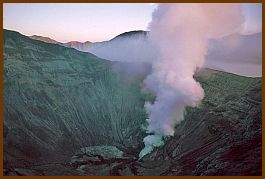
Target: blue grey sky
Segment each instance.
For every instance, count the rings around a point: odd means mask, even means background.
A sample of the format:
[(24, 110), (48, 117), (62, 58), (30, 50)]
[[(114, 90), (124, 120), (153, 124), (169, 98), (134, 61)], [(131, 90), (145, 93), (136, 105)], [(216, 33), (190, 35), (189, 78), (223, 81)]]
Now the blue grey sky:
[[(109, 4), (105, 3), (88, 3), (84, 4), (80, 3), (27, 3), (4, 3), (4, 11), (3, 18), (4, 28), (21, 32), (22, 34), (29, 35), (38, 35), (50, 37), (58, 41), (65, 42), (74, 40), (83, 42), (88, 40), (93, 42), (98, 41), (108, 40), (121, 33), (132, 30), (147, 30), (148, 24), (151, 20), (153, 10), (158, 6), (153, 3), (113, 3)], [(242, 32), (246, 34), (259, 32), (261, 31), (262, 15), (262, 8), (261, 4), (242, 4), (243, 14), (246, 20)]]

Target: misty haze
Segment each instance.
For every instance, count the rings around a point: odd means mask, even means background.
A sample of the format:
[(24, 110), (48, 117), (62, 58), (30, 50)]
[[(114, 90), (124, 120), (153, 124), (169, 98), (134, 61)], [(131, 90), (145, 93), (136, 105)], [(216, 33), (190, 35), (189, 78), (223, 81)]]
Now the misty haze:
[(153, 3), (119, 4), (51, 4), (4, 3), (3, 15), (4, 27), (4, 122), (4, 175), (29, 176), (67, 176), (108, 176), (112, 175), (147, 176), (163, 175), (170, 176), (262, 175), (262, 129), (261, 125), (262, 113), (262, 52), (261, 3), (223, 3), (207, 4), (185, 3), (157, 4)]

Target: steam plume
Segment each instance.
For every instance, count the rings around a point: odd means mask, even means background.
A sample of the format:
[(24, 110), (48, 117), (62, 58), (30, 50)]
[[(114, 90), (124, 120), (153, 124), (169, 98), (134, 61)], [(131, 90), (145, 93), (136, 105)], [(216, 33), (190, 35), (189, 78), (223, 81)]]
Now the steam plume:
[(174, 126), (184, 119), (183, 114), (186, 106), (196, 107), (204, 97), (204, 92), (199, 83), (194, 80), (193, 76), (197, 68), (203, 65), (207, 51), (208, 38), (220, 38), (240, 30), (240, 26), (243, 21), (239, 4), (162, 4), (154, 11), (150, 28), (150, 38), (160, 56), (152, 64), (152, 72), (145, 80), (145, 84), (156, 96), (156, 101), (152, 104), (147, 102), (145, 106), (149, 114), (147, 133), (153, 133), (144, 138), (145, 147), (139, 154), (140, 158), (152, 151), (154, 147), (163, 145), (163, 136), (174, 136)]

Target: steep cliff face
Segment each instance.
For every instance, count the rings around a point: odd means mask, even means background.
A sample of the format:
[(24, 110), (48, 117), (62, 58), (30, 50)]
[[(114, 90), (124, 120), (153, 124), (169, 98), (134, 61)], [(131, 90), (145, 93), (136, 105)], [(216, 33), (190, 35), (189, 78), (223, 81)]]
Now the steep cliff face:
[(210, 70), (203, 70), (197, 73), (196, 78), (202, 85), (205, 91), (205, 97), (199, 107), (195, 108), (188, 108), (185, 116), (185, 120), (180, 125), (176, 126), (176, 131), (175, 136), (166, 140), (166, 144), (158, 149), (138, 163), (138, 174), (143, 175), (242, 175), (261, 175), (261, 137), (262, 133), (261, 128), (261, 112), (262, 108), (261, 95), (261, 78), (248, 78), (222, 72)]
[[(135, 158), (131, 158), (117, 157), (111, 161), (102, 158), (98, 163), (94, 163), (93, 158), (87, 157), (88, 153), (80, 155), (76, 154), (70, 162), (70, 166), (83, 175), (162, 175), (257, 175), (261, 175), (261, 137), (262, 133), (261, 128), (261, 78), (247, 78), (222, 72), (207, 69), (199, 71), (196, 75), (196, 78), (202, 85), (205, 90), (205, 97), (200, 106), (196, 108), (188, 108), (183, 122), (176, 127), (176, 132), (173, 138), (165, 138), (165, 145), (156, 149), (150, 154), (139, 160)], [(98, 154), (101, 153), (99, 149)]]
[[(76, 50), (52, 44), (49, 44), (30, 39), (15, 32), (9, 31), (4, 31), (4, 65), (5, 69), (4, 84), (4, 124), (5, 140), (4, 144), (5, 148), (5, 166), (21, 166), (62, 160), (74, 154), (79, 148), (92, 145), (107, 144), (114, 145), (120, 148), (135, 148), (141, 142), (141, 125), (147, 116), (143, 108), (145, 97), (140, 91), (140, 86), (141, 77), (137, 78), (131, 79), (129, 74), (122, 70), (118, 70), (117, 66), (107, 61), (88, 53), (83, 53)], [(117, 70), (113, 70), (112, 66), (116, 66)]]
[(141, 65), (130, 63), (111, 62), (99, 58), (89, 53), (85, 53), (55, 44), (49, 44), (31, 39), (16, 32), (4, 30), (4, 167), (5, 175), (261, 175), (261, 78), (249, 78), (223, 72), (207, 69), (203, 69), (197, 72), (195, 77), (201, 84), (205, 91), (205, 97), (201, 105), (196, 108), (187, 108), (184, 121), (176, 127), (175, 137), (165, 138), (165, 145), (156, 149), (150, 154), (139, 160), (137, 156), (143, 147), (142, 139), (146, 135), (142, 128), (147, 117), (144, 107), (144, 102), (148, 99), (154, 100), (154, 97), (141, 91), (142, 81), (150, 68), (149, 64)]

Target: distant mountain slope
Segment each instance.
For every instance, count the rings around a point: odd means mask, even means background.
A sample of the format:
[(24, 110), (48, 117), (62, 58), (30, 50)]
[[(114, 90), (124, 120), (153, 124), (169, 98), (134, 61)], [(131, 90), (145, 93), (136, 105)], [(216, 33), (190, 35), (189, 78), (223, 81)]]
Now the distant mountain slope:
[[(258, 33), (256, 34), (245, 35), (233, 34), (228, 36), (221, 39), (210, 40), (209, 45), (209, 51), (205, 63), (204, 67), (220, 70), (237, 74), (247, 76), (262, 76), (262, 33)], [(148, 39), (148, 32), (142, 31), (132, 31), (121, 34), (114, 38), (109, 41), (102, 42), (96, 43), (91, 44), (88, 48), (84, 48), (83, 51), (90, 52), (100, 57), (115, 61), (125, 61), (146, 62), (154, 60), (157, 56), (157, 52), (151, 44)]]
[(210, 48), (205, 65), (207, 67), (221, 70), (247, 76), (262, 76), (262, 33), (256, 33), (258, 34), (245, 35), (241, 35), (235, 34), (225, 37), (220, 40), (211, 40), (209, 46)]
[[(123, 33), (115, 37), (108, 41), (96, 42), (93, 43), (88, 41), (84, 42), (84, 43), (76, 41), (67, 42), (67, 43), (58, 42), (54, 40), (47, 37), (38, 36), (34, 35), (29, 37), (33, 39), (39, 40), (44, 42), (58, 44), (67, 47), (76, 49), (80, 51), (93, 53), (100, 57), (113, 61), (123, 61), (138, 62), (142, 62), (149, 61), (150, 55), (154, 53), (152, 49), (148, 46), (145, 45), (148, 43), (145, 36), (149, 33), (146, 31), (139, 30), (133, 31)], [(138, 54), (142, 54), (141, 56)]]
[[(247, 76), (262, 76), (262, 33), (256, 33), (258, 34), (245, 35), (233, 34), (224, 38), (215, 40), (210, 40), (209, 47), (209, 51), (205, 63), (204, 67), (220, 70), (237, 74)], [(93, 44), (83, 51), (90, 52), (102, 58), (117, 61), (129, 61), (146, 62), (154, 60), (157, 56), (156, 54), (157, 52), (148, 40), (148, 32), (136, 31), (127, 32), (116, 37), (111, 40), (106, 42), (98, 43)]]
[(246, 35), (233, 34), (225, 37), (219, 40), (212, 40), (210, 41), (210, 45), (209, 58), (215, 58), (213, 59), (217, 61), (220, 60), (225, 61), (229, 61), (245, 63), (252, 63), (261, 64), (262, 52), (262, 33), (258, 33), (254, 34)]
[(135, 62), (149, 62), (153, 60), (157, 57), (156, 52), (149, 41), (148, 36), (148, 32), (144, 31), (129, 31), (131, 32), (126, 32), (119, 35), (108, 41), (94, 43), (86, 49), (84, 50), (87, 52), (93, 53), (102, 58), (104, 58), (108, 59), (112, 61)]
[(61, 43), (57, 41), (48, 37), (39, 36), (37, 35), (32, 35), (34, 36), (29, 36), (29, 38), (41, 41), (48, 43), (56, 44), (60, 44)]
[(48, 43), (56, 44), (61, 45), (67, 47), (76, 49), (80, 51), (85, 51), (85, 49), (87, 49), (91, 44), (91, 42), (87, 41), (83, 43), (81, 42), (76, 41), (72, 41), (65, 43), (59, 42), (48, 37), (39, 36), (35, 35), (31, 36), (28, 37), (35, 40), (37, 40), (42, 41)]
[(76, 41), (69, 41), (71, 42), (63, 43), (62, 44), (63, 46), (76, 49), (80, 51), (85, 51), (85, 49), (89, 48), (89, 47), (92, 43), (88, 41), (84, 42), (84, 43)]
[[(233, 73), (241, 75), (248, 76), (258, 77), (262, 75), (262, 33), (258, 33), (254, 34), (246, 35), (233, 34), (225, 37), (221, 39), (211, 40), (209, 42), (209, 51), (205, 62), (204, 67)], [(81, 51), (88, 52), (92, 53), (102, 58), (114, 61), (145, 62), (149, 62), (157, 58), (157, 52), (151, 44), (148, 39), (148, 31), (129, 31), (121, 34), (108, 41), (99, 42), (93, 43), (82, 43), (78, 42), (71, 44), (61, 44), (65, 46), (74, 48)]]

